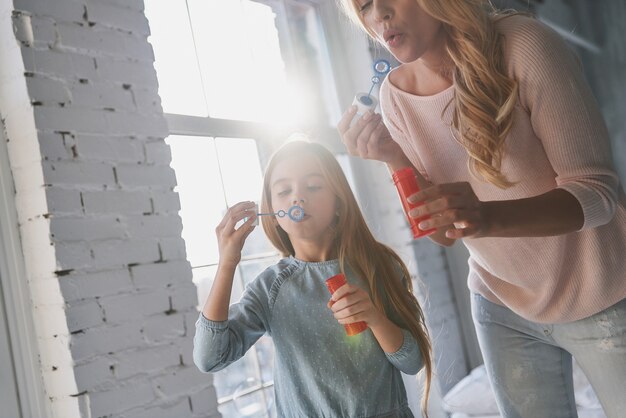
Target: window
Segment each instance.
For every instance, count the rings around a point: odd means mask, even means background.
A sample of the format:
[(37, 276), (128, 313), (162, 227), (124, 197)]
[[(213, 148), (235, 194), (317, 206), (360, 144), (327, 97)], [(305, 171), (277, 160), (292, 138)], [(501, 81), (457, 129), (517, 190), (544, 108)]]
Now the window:
[[(261, 193), (263, 156), (269, 155), (280, 139), (295, 131), (333, 131), (340, 112), (316, 2), (305, 0), (175, 0), (169, 1), (145, 0), (145, 12), (149, 20), (162, 105), (170, 127), (170, 136), (166, 139), (172, 150), (172, 166), (176, 172), (187, 255), (193, 269), (193, 280), (198, 289), (199, 305), (203, 304), (211, 287), (218, 261), (217, 240), (213, 231), (229, 206), (241, 200), (259, 200)], [(276, 415), (273, 403), (273, 346), (270, 338), (265, 336), (240, 360), (214, 376), (219, 410), (224, 417), (272, 417)], [(234, 282), (231, 303), (239, 299), (245, 286), (267, 267), (279, 260), (279, 255), (266, 239), (261, 228), (257, 228), (247, 239)]]

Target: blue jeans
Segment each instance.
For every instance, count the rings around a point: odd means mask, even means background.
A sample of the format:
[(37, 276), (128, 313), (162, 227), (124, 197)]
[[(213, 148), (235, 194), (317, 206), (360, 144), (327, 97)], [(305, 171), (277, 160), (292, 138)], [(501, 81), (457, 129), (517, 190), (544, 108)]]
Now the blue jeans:
[(555, 324), (541, 324), (526, 320), (505, 307), (491, 302), (480, 295), (472, 294), (472, 315), (489, 378), (495, 393), (498, 407), (505, 418), (577, 418), (572, 375), (572, 355), (576, 359), (595, 391), (607, 416), (611, 418), (626, 418), (626, 299), (590, 317), (569, 323)]

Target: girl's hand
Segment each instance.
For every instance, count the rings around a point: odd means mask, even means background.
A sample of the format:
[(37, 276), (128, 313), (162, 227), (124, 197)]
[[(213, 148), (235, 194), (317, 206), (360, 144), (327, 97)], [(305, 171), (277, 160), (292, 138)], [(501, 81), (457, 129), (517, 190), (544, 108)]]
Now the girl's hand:
[(347, 283), (335, 291), (327, 305), (333, 312), (335, 317), (340, 324), (348, 324), (361, 321), (366, 322), (370, 328), (375, 328), (386, 317), (374, 306), (368, 293), (359, 287)]
[(341, 135), (342, 141), (351, 155), (360, 157), (366, 159), (371, 159), (381, 161), (392, 165), (401, 166), (409, 166), (410, 163), (400, 147), (392, 138), (387, 128), (383, 123), (381, 115), (368, 111), (354, 123), (350, 125), (357, 112), (357, 107), (352, 105), (344, 114), (336, 127)]
[(444, 229), (446, 238), (457, 239), (465, 237), (472, 237), (476, 238), (486, 236), (490, 228), (489, 220), (487, 218), (484, 203), (479, 200), (468, 182), (441, 184), (432, 186), (408, 197), (408, 201), (412, 203), (424, 202), (425, 204), (411, 210), (408, 215), (418, 218), (429, 215), (431, 219), (421, 221), (419, 225), (420, 229), (425, 230), (433, 228)]
[[(242, 249), (247, 237), (255, 228), (253, 224), (257, 216), (254, 202), (239, 202), (228, 209), (222, 221), (216, 228), (219, 252), (219, 263), (223, 265), (235, 266), (240, 262)], [(247, 217), (247, 221), (240, 226), (239, 228), (235, 229), (235, 224)]]

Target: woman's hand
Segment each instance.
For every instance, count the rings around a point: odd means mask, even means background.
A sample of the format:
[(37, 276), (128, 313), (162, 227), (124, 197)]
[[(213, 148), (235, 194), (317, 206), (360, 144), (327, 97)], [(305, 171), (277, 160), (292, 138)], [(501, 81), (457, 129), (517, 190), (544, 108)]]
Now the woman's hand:
[(368, 293), (357, 286), (347, 283), (335, 291), (327, 305), (333, 312), (334, 316), (340, 324), (349, 324), (357, 322), (366, 322), (370, 328), (374, 328), (383, 321), (386, 317), (374, 306)]
[(408, 197), (408, 201), (412, 203), (424, 202), (424, 204), (410, 211), (409, 216), (419, 218), (430, 215), (431, 219), (420, 221), (419, 227), (423, 230), (434, 228), (443, 229), (447, 238), (456, 239), (467, 237), (472, 237), (476, 238), (486, 236), (490, 228), (490, 224), (486, 213), (485, 204), (478, 199), (469, 182), (461, 182), (457, 183), (449, 183), (432, 186)]
[(383, 123), (381, 115), (374, 113), (370, 110), (352, 124), (351, 123), (357, 112), (357, 107), (352, 105), (344, 114), (336, 127), (341, 135), (342, 141), (351, 155), (363, 158), (376, 160), (400, 167), (412, 165), (407, 158), (398, 144), (392, 138), (387, 128)]
[[(219, 252), (219, 263), (222, 265), (235, 266), (240, 262), (242, 249), (247, 237), (255, 228), (253, 224), (257, 216), (254, 202), (239, 202), (228, 209), (221, 223), (217, 226), (215, 231), (217, 236)], [(248, 219), (239, 228), (235, 228), (236, 224), (248, 216)]]

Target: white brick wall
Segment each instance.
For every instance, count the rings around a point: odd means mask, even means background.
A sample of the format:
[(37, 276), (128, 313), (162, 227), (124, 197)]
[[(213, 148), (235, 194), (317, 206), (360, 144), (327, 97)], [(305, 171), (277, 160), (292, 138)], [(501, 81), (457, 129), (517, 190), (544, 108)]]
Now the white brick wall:
[(172, 191), (177, 179), (169, 165), (171, 154), (163, 139), (168, 131), (158, 96), (153, 51), (147, 40), (149, 29), (141, 0), (13, 0), (9, 23), (16, 39), (3, 39), (21, 52), (22, 62), (2, 63), (10, 76), (0, 80), (0, 111), (7, 127), (8, 148), (16, 191), (15, 196), (37, 330), (43, 380), (52, 416), (61, 418), (83, 417), (203, 417), (216, 415), (216, 399), (211, 378), (198, 372), (191, 362), (191, 339), (194, 332), (197, 298), (181, 237), (178, 195)]

